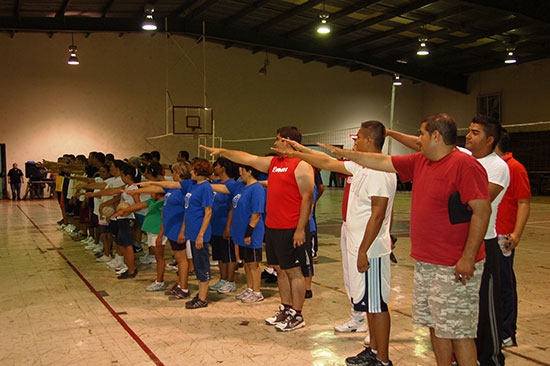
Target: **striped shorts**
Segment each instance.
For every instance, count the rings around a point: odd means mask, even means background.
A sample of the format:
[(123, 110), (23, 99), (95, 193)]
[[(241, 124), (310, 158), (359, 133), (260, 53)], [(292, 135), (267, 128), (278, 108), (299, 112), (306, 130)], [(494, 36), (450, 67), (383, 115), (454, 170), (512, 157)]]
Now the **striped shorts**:
[(369, 258), (369, 268), (367, 272), (363, 273), (358, 272), (357, 267), (357, 257), (348, 252), (348, 272), (350, 288), (350, 295), (354, 310), (357, 311), (372, 313), (388, 312), (388, 301), (390, 290), (390, 283), (391, 271), (389, 255), (375, 258)]

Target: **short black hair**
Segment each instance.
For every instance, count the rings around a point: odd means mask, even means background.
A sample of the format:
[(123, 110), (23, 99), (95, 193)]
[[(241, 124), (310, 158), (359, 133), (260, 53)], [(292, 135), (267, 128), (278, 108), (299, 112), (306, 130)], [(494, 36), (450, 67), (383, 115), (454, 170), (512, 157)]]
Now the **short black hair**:
[(100, 152), (96, 152), (94, 156), (96, 157), (94, 158), (100, 162), (100, 163), (104, 164), (106, 160), (105, 154), (104, 154)]
[(492, 149), (494, 149), (497, 145), (500, 139), (501, 132), (502, 128), (501, 124), (494, 118), (490, 116), (482, 114), (478, 114), (473, 117), (471, 122), (473, 123), (482, 125), (485, 133), (487, 137), (493, 137)]
[(453, 118), (449, 115), (445, 113), (438, 113), (429, 116), (423, 119), (422, 123), (427, 123), (425, 128), (431, 137), (432, 133), (437, 130), (441, 135), (446, 145), (456, 145), (457, 131), (456, 124)]
[(367, 129), (370, 136), (373, 140), (376, 148), (382, 150), (384, 144), (386, 133), (386, 129), (384, 125), (380, 122), (375, 120), (369, 120), (371, 121), (361, 122), (361, 128)]
[(115, 160), (114, 156), (115, 155), (111, 153), (107, 153), (105, 156), (106, 161), (113, 161)]
[(115, 159), (117, 160), (113, 160), (112, 162), (115, 167), (116, 168), (122, 171), (125, 165), (127, 165), (123, 160)]
[(154, 177), (163, 176), (163, 168), (161, 164), (157, 162), (152, 162), (147, 166), (146, 171)]
[(244, 165), (240, 165), (240, 167), (241, 167), (247, 171), (251, 172), (251, 175), (256, 179), (258, 179), (261, 173), (261, 172), (250, 166)]
[(301, 143), (302, 139), (302, 135), (300, 130), (297, 127), (293, 126), (283, 126), (278, 129), (277, 132), (281, 137), (285, 138)]
[(151, 161), (152, 160), (152, 156), (151, 153), (145, 152), (141, 154), (140, 157), (147, 161)]
[(152, 159), (157, 159), (155, 160), (160, 161), (161, 156), (159, 151), (153, 151), (149, 154), (151, 154)]
[(183, 157), (187, 160), (189, 160), (189, 152), (185, 150), (180, 150), (178, 154), (182, 157)]
[(230, 160), (226, 158), (222, 157), (218, 158), (214, 164), (214, 166), (219, 165), (225, 168), (226, 174), (231, 178), (238, 178), (238, 166)]
[(122, 174), (132, 177), (131, 178), (134, 183), (139, 183), (141, 180), (141, 174), (139, 170), (132, 166), (127, 164), (125, 164), (122, 168)]
[(502, 127), (501, 132), (500, 141), (499, 139), (498, 145), (499, 149), (503, 152), (506, 153), (511, 151), (511, 140), (510, 135), (506, 129), (507, 128)]

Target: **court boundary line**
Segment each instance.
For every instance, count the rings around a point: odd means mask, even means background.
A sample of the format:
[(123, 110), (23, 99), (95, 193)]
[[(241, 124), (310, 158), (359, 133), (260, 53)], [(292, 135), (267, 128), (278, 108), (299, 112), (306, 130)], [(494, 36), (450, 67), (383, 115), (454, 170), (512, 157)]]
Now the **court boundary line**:
[(165, 366), (153, 352), (130, 327), (117, 313), (103, 297), (98, 292), (93, 286), (74, 265), (49, 238), (23, 209), (18, 204), (17, 207), (21, 212), (42, 235), (58, 254), (75, 273), (104, 306), (118, 322), (122, 327), (141, 348), (154, 363), (158, 366)]

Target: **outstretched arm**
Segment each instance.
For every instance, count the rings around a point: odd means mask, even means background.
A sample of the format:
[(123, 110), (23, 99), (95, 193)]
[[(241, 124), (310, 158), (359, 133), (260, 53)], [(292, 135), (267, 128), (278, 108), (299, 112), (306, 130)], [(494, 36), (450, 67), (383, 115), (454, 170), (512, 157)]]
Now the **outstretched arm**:
[(334, 155), (339, 157), (343, 157), (355, 162), (365, 167), (376, 170), (390, 172), (396, 172), (391, 160), (391, 156), (379, 153), (371, 153), (348, 150), (343, 149), (330, 145), (319, 143), (317, 144), (325, 149), (329, 151)]
[(386, 136), (388, 136), (399, 142), (407, 147), (416, 151), (420, 151), (420, 147), (418, 137), (413, 135), (410, 135), (400, 132), (394, 130), (386, 129)]
[[(332, 171), (348, 175), (352, 174), (346, 170), (343, 162), (338, 160), (331, 157), (327, 154), (323, 153), (319, 154), (308, 153), (297, 150), (282, 150), (272, 147), (271, 150), (275, 151), (280, 155), (288, 157), (296, 157), (320, 169)], [(309, 149), (313, 151), (315, 150)]]
[(267, 173), (269, 169), (271, 163), (272, 157), (262, 157), (255, 155), (250, 154), (246, 152), (234, 150), (230, 150), (221, 148), (213, 148), (200, 145), (201, 148), (209, 152), (211, 156), (215, 156), (222, 155), (226, 158), (236, 163), (245, 165), (250, 166), (262, 172)]
[(230, 194), (230, 192), (225, 184), (211, 184), (212, 190), (217, 193), (228, 194)]
[(139, 202), (132, 205), (124, 209), (118, 211), (110, 218), (115, 218), (121, 216), (126, 216), (130, 214), (131, 213), (136, 212), (144, 208), (148, 207), (147, 203), (143, 202)]
[(132, 190), (122, 190), (119, 192), (126, 193), (133, 196), (141, 194), (162, 193), (164, 193), (164, 189), (162, 187), (150, 185), (150, 186), (145, 187)]
[(166, 181), (148, 181), (137, 183), (141, 187), (148, 187), (155, 186), (163, 188), (176, 189), (181, 187), (180, 183), (175, 181), (170, 181), (164, 180)]

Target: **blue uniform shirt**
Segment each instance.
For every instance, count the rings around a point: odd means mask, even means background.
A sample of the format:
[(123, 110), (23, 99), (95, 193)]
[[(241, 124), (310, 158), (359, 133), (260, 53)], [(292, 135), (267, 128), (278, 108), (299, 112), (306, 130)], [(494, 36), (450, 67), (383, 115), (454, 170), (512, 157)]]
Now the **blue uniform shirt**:
[[(212, 235), (222, 236), (227, 222), (229, 212), (231, 208), (231, 195), (220, 193), (213, 192), (214, 198), (212, 208), (212, 217), (211, 221), (212, 231)], [(229, 191), (233, 190), (230, 187), (240, 184), (233, 180), (234, 179), (230, 179), (223, 183), (219, 180), (213, 181), (212, 184), (225, 184)]]
[(244, 236), (250, 222), (251, 217), (253, 213), (264, 213), (266, 197), (264, 189), (260, 183), (256, 183), (246, 186), (242, 183), (232, 192), (233, 217), (231, 227), (231, 236), (236, 244), (247, 247), (256, 249), (262, 247), (265, 228), (263, 220), (259, 220), (253, 231), (250, 245), (244, 244)]
[[(213, 192), (210, 182), (206, 181), (198, 185), (195, 181), (190, 181), (191, 183), (184, 198), (185, 214), (185, 230), (184, 232), (186, 239), (195, 242), (198, 234), (201, 228), (205, 212), (204, 207), (212, 207), (213, 199)], [(211, 237), (212, 230), (210, 222), (203, 236), (204, 242), (209, 242)], [(182, 191), (185, 191), (186, 185), (182, 183)]]
[(184, 197), (185, 195), (181, 189), (163, 189), (166, 193), (164, 197), (164, 204), (162, 218), (164, 235), (172, 241), (177, 241), (182, 225), (185, 211), (184, 206)]

